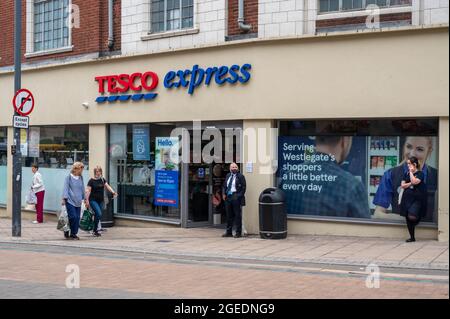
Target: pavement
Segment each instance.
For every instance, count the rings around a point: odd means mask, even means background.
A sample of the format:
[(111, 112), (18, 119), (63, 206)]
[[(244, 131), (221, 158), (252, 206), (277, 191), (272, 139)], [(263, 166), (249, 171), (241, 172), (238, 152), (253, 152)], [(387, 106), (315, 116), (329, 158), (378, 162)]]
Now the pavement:
[(80, 241), (65, 240), (62, 233), (56, 229), (56, 223), (50, 222), (36, 225), (24, 220), (22, 224), (22, 237), (11, 237), (11, 219), (0, 219), (0, 243), (17, 243), (50, 246), (56, 246), (151, 254), (157, 256), (176, 256), (180, 258), (200, 258), (206, 260), (223, 260), (240, 262), (290, 264), (344, 265), (365, 267), (371, 264), (396, 269), (437, 270), (449, 272), (449, 244), (431, 240), (424, 240), (409, 244), (397, 239), (329, 236), (291, 235), (286, 239), (280, 240), (267, 240), (261, 239), (257, 236), (250, 236), (237, 239), (233, 238), (221, 238), (223, 230), (214, 228), (146, 228), (116, 227), (108, 228), (102, 237), (96, 238), (88, 233), (80, 231)]
[[(99, 239), (80, 231), (80, 241), (66, 240), (53, 222), (36, 225), (23, 221), (21, 238), (11, 237), (11, 220), (0, 218), (0, 298), (23, 298), (30, 299), (55, 298), (162, 299), (268, 299), (332, 298), (345, 299), (385, 298), (394, 299), (449, 299), (448, 261), (448, 244), (430, 240), (411, 243), (390, 239), (326, 236), (289, 236), (284, 240), (263, 240), (255, 235), (237, 239), (221, 237), (223, 230), (212, 228), (183, 229), (179, 228), (144, 228), (116, 227), (110, 228)], [(78, 269), (79, 286), (72, 290), (66, 285), (72, 283), (73, 266)]]

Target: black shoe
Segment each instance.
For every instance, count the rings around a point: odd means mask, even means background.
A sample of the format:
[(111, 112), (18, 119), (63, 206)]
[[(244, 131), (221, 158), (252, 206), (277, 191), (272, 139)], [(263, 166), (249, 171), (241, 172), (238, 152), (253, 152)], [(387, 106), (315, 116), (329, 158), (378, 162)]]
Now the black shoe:
[(223, 237), (233, 237), (233, 235), (229, 233), (226, 233), (221, 236)]
[(237, 232), (234, 236), (234, 238), (241, 238), (242, 236), (242, 234), (238, 233)]
[(65, 231), (64, 233), (64, 237), (67, 239), (70, 238), (70, 234), (69, 231)]
[(70, 237), (75, 240), (79, 240), (80, 238), (76, 235), (71, 235)]
[(411, 242), (415, 242), (415, 238), (411, 238), (406, 240), (407, 243)]
[(96, 237), (101, 237), (101, 234), (97, 231), (95, 232), (93, 232), (93, 236)]

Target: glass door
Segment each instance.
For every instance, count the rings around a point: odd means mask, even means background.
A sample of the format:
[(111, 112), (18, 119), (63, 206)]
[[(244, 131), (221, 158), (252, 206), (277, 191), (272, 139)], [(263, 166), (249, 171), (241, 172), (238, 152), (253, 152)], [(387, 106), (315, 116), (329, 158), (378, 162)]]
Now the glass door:
[(212, 224), (212, 176), (211, 165), (202, 163), (200, 164), (194, 164), (192, 163), (188, 165), (188, 212), (187, 227), (194, 227), (208, 225)]

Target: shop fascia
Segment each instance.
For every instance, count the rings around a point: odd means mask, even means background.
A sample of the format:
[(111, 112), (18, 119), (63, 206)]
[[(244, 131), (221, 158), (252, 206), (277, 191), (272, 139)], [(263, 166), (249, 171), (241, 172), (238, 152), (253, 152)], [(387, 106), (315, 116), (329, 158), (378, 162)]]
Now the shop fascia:
[[(101, 95), (95, 99), (97, 103), (124, 101), (154, 100), (158, 94), (156, 91), (159, 83), (159, 75), (151, 70), (143, 73), (139, 72), (129, 74), (125, 73), (121, 74), (100, 76), (94, 77), (98, 84), (98, 91)], [(165, 88), (170, 90), (175, 88), (186, 89), (188, 94), (192, 95), (197, 87), (204, 86), (209, 86), (213, 81), (220, 86), (228, 84), (233, 85), (247, 83), (251, 77), (250, 71), (252, 66), (248, 64), (239, 65), (235, 64), (230, 66), (210, 67), (204, 69), (195, 64), (191, 69), (179, 70), (172, 70), (167, 72), (164, 77), (163, 84)]]

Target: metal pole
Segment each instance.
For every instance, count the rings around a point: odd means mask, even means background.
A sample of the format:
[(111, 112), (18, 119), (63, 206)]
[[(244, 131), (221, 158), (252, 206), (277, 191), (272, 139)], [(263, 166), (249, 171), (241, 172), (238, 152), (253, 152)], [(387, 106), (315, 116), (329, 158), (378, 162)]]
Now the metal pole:
[[(20, 129), (14, 127), (14, 144), (16, 147), (16, 151), (13, 155), (13, 187), (12, 192), (13, 196), (12, 207), (12, 237), (21, 237), (21, 194), (22, 178), (21, 174), (22, 168), (22, 159), (20, 145)], [(15, 41), (14, 48), (14, 61), (15, 65), (14, 72), (14, 93), (21, 89), (21, 56), (22, 22), (22, 4), (20, 0), (15, 0), (15, 16), (14, 21), (15, 25), (14, 32)], [(19, 115), (16, 111), (14, 115)]]

